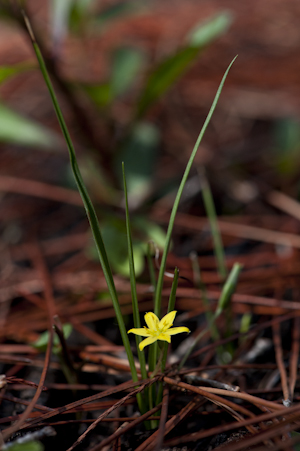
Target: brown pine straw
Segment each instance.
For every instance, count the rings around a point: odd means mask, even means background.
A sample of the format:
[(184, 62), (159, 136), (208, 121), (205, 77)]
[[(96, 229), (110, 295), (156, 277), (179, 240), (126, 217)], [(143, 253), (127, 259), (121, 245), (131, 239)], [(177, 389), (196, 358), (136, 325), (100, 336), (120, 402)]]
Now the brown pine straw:
[(289, 214), (297, 219), (300, 219), (300, 203), (298, 202), (294, 199), (281, 192), (273, 190), (266, 194), (266, 200), (272, 205), (283, 211), (288, 214)]
[[(104, 447), (108, 445), (118, 438), (122, 435), (126, 433), (133, 428), (144, 421), (150, 419), (157, 419), (160, 417), (154, 417), (153, 414), (157, 412), (161, 407), (163, 403), (159, 403), (159, 404), (144, 414), (134, 419), (127, 425), (125, 427), (114, 432), (111, 436), (104, 440), (98, 445), (97, 445), (88, 451), (99, 451)], [(124, 421), (128, 422), (128, 419), (122, 419), (122, 421)]]
[[(179, 382), (166, 376), (162, 379), (168, 384), (182, 388), (182, 389), (191, 391), (206, 397), (209, 399), (214, 400), (225, 403), (225, 400), (216, 395), (221, 395), (234, 398), (242, 399), (251, 403), (257, 406), (262, 406), (267, 408), (271, 410), (277, 411), (282, 410), (282, 405), (278, 404), (274, 402), (265, 400), (246, 393), (237, 392), (215, 388), (209, 387), (196, 387), (189, 384), (183, 382)], [(242, 407), (230, 402), (229, 406), (238, 410)], [(243, 412), (241, 409), (241, 413), (246, 413), (250, 412), (243, 408)]]
[(300, 321), (299, 317), (294, 319), (293, 325), (292, 338), (292, 343), (290, 359), (289, 365), (290, 367), (289, 390), (291, 398), (291, 402), (293, 399), (295, 386), (296, 384), (298, 369), (298, 365), (300, 345)]
[[(202, 396), (198, 396), (193, 400), (188, 403), (178, 414), (174, 416), (166, 423), (165, 428), (165, 435), (169, 433), (176, 426), (189, 414), (195, 409), (199, 407), (204, 401), (203, 396), (218, 405), (222, 406), (225, 409), (236, 418), (239, 418), (242, 422), (242, 417), (237, 413), (239, 412), (250, 417), (251, 418), (255, 419), (255, 415), (253, 413), (241, 406), (237, 405), (214, 394), (206, 392), (199, 387), (196, 387), (200, 390), (191, 390), (197, 393), (202, 395)], [(158, 438), (160, 434), (160, 429), (151, 435), (145, 442), (138, 447), (136, 451), (150, 451), (154, 447), (157, 442)], [(186, 388), (184, 386), (195, 388), (195, 387), (179, 382), (173, 380), (167, 377), (164, 377), (164, 381), (171, 385), (174, 385), (182, 388)], [(253, 434), (256, 430), (250, 425), (248, 427)], [(222, 392), (228, 393), (228, 390), (222, 390)]]
[[(216, 436), (219, 434), (238, 429), (261, 422), (267, 422), (281, 417), (284, 418), (287, 423), (294, 421), (298, 421), (300, 417), (300, 404), (287, 408), (281, 406), (281, 410), (274, 411), (274, 412), (257, 415), (253, 418), (249, 418), (240, 422), (236, 422), (215, 427), (207, 430), (189, 434), (178, 437), (165, 441), (164, 445), (169, 447), (187, 443), (190, 442), (196, 442), (199, 440), (212, 436)], [(275, 430), (280, 426), (276, 422), (275, 426)], [(243, 447), (246, 448), (246, 443), (243, 439)], [(295, 429), (295, 424), (291, 429)]]
[[(275, 317), (270, 320), (264, 322), (260, 324), (254, 326), (250, 329), (248, 333), (256, 333), (266, 328), (271, 326), (275, 323), (280, 323), (291, 319), (300, 316), (300, 310), (293, 312), (287, 313), (284, 315)], [(204, 346), (189, 356), (188, 360), (205, 353), (209, 350), (217, 346), (225, 344), (239, 338), (245, 334), (236, 333), (225, 339), (219, 340), (215, 342), (208, 345)], [(179, 374), (185, 374), (185, 370), (181, 370)]]
[[(300, 443), (300, 437), (295, 437), (291, 439), (290, 439), (287, 441), (283, 441), (283, 440), (279, 443), (273, 446), (271, 451), (282, 451), (280, 450), (289, 451), (296, 451), (296, 449), (294, 446)], [(264, 447), (261, 447), (257, 448), (252, 448), (252, 451), (266, 451), (266, 448)]]
[[(202, 397), (197, 396), (185, 406), (165, 424), (165, 436), (172, 430), (188, 415), (194, 410), (202, 405), (204, 401)], [(159, 433), (160, 432), (156, 431), (141, 444), (135, 451), (145, 451), (149, 448), (150, 450), (154, 444), (155, 445), (156, 440)]]
[(78, 318), (72, 316), (68, 318), (68, 320), (77, 331), (81, 334), (86, 337), (93, 343), (97, 344), (101, 346), (109, 346), (114, 347), (118, 349), (120, 349), (120, 347), (118, 347), (113, 343), (109, 340), (91, 329), (83, 324), (82, 323)]
[[(240, 451), (246, 448), (263, 442), (267, 440), (276, 438), (286, 434), (291, 431), (295, 429), (295, 424), (291, 423), (289, 419), (284, 419), (280, 424), (276, 423), (268, 427), (268, 429), (264, 431), (259, 431), (253, 436), (240, 441), (235, 444), (231, 443), (227, 445), (215, 448), (215, 450), (222, 449), (222, 451)], [(288, 450), (288, 443), (289, 442), (285, 441), (285, 449)]]
[(281, 379), (281, 383), (283, 392), (284, 401), (287, 407), (290, 403), (290, 399), (288, 385), (286, 369), (284, 364), (281, 340), (280, 329), (280, 324), (278, 323), (273, 323), (272, 328), (273, 326), (273, 341), (275, 349), (276, 360), (280, 375)]
[[(24, 405), (28, 406), (30, 402), (11, 395), (9, 394), (1, 394), (1, 399), (4, 399), (16, 404)], [(52, 411), (53, 409), (39, 404), (35, 404), (35, 409), (40, 412), (37, 413)], [(5, 421), (5, 423), (7, 419), (5, 418), (1, 418), (0, 421), (1, 422)], [(19, 419), (20, 417), (20, 415), (15, 415), (15, 419)], [(32, 414), (35, 414), (36, 412), (32, 412)]]
[(158, 434), (154, 451), (161, 451), (163, 443), (165, 432), (165, 427), (167, 419), (169, 402), (169, 387), (167, 384), (164, 388), (163, 393), (162, 405), (161, 414), (158, 431)]
[(2, 432), (2, 437), (5, 442), (13, 433), (19, 430), (26, 421), (34, 408), (44, 388), (44, 384), (52, 353), (53, 333), (53, 329), (52, 327), (55, 310), (55, 305), (50, 277), (50, 275), (48, 271), (44, 260), (38, 245), (36, 244), (32, 258), (33, 261), (44, 283), (44, 294), (48, 312), (49, 334), (48, 342), (42, 374), (35, 394), (31, 401), (19, 419), (14, 425)]
[[(52, 411), (39, 416), (39, 417), (28, 422), (20, 428), (36, 427), (41, 424), (45, 420), (53, 417), (60, 414), (67, 413), (78, 410), (72, 410), (79, 408), (85, 404), (95, 401), (100, 399), (129, 389), (133, 389), (138, 386), (149, 382), (149, 380), (145, 381), (140, 381), (138, 382), (128, 381), (118, 385), (118, 386), (110, 388), (104, 391), (79, 400), (71, 403), (52, 410)], [(155, 377), (152, 381), (156, 381)]]
[(45, 359), (44, 365), (38, 387), (35, 394), (33, 398), (24, 412), (18, 421), (11, 427), (6, 429), (2, 432), (2, 436), (4, 441), (8, 439), (12, 434), (19, 430), (28, 418), (30, 414), (34, 408), (43, 390), (46, 376), (50, 361), (52, 351), (53, 333), (52, 327), (49, 331), (49, 337)]
[(35, 181), (18, 177), (0, 175), (0, 190), (6, 192), (12, 192), (24, 195), (27, 195), (52, 200), (59, 202), (66, 203), (78, 206), (83, 207), (82, 201), (78, 191), (73, 190), (44, 183), (43, 182)]
[[(300, 248), (300, 238), (298, 235), (290, 233), (280, 232), (268, 229), (232, 222), (227, 222), (226, 220), (218, 219), (218, 226), (222, 234), (225, 235), (269, 243), (278, 244), (286, 246), (291, 246), (296, 248)], [(178, 212), (176, 217), (176, 221), (175, 225), (183, 227), (187, 230), (199, 232), (208, 226), (208, 219), (201, 217), (202, 218)], [(157, 208), (152, 214), (152, 217), (159, 222), (168, 223), (169, 219), (169, 212), (164, 210), (159, 211)]]
[[(97, 410), (97, 411), (102, 410), (109, 408), (114, 404), (114, 400), (105, 401), (90, 403), (88, 405), (78, 406), (77, 408), (71, 409), (65, 412), (60, 413), (63, 414), (68, 414), (82, 412), (91, 412)], [(15, 415), (8, 417), (0, 419), (0, 424), (4, 423), (18, 420), (20, 417), (20, 415)], [(40, 419), (41, 412), (35, 411), (30, 414), (29, 419)], [(136, 400), (126, 400), (123, 405), (125, 406), (134, 404)], [(55, 422), (51, 423), (47, 423), (43, 422), (42, 424), (38, 424), (38, 426), (51, 425), (60, 424)], [(23, 405), (29, 405), (29, 402), (27, 402), (20, 400), (21, 402), (18, 401), (19, 398), (16, 398), (16, 402)], [(46, 408), (42, 411), (47, 412), (53, 412), (56, 410), (52, 408)], [(36, 403), (35, 409), (39, 409), (42, 410), (40, 405)], [(31, 425), (27, 425), (23, 427), (23, 429), (27, 428), (31, 428)], [(12, 400), (8, 396), (7, 399), (4, 394), (3, 399)], [(119, 421), (127, 421), (126, 417)], [(103, 421), (107, 421), (107, 419), (103, 419)], [(64, 425), (67, 421), (63, 421)], [(128, 421), (133, 421), (129, 419)]]
[(73, 444), (72, 446), (67, 449), (67, 451), (71, 451), (82, 442), (89, 433), (101, 422), (103, 418), (107, 417), (113, 411), (121, 406), (129, 399), (136, 396), (136, 395), (144, 390), (146, 386), (148, 386), (153, 385), (151, 384), (155, 382), (155, 379), (152, 380), (147, 382), (143, 384), (138, 388), (134, 390), (130, 393), (117, 402), (112, 406), (100, 415), (87, 429)]

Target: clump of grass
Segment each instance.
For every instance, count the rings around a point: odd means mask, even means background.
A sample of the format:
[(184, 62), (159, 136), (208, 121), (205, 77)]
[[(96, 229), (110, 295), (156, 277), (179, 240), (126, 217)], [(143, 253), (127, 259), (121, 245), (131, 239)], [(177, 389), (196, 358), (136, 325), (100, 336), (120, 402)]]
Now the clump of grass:
[[(133, 355), (124, 322), (112, 273), (108, 256), (104, 244), (98, 219), (95, 210), (83, 181), (77, 161), (74, 147), (58, 102), (42, 55), (30, 25), (28, 18), (24, 15), (25, 20), (44, 79), (49, 91), (60, 126), (68, 148), (71, 166), (77, 186), (83, 202), (93, 235), (96, 247), (113, 305), (122, 339), (127, 355), (133, 381), (137, 383), (138, 377)], [(166, 236), (166, 242), (162, 257), (157, 281), (153, 281), (155, 285), (155, 294), (153, 310), (155, 318), (161, 318), (161, 310), (163, 281), (166, 268), (167, 256), (169, 251), (173, 228), (181, 196), (192, 165), (201, 141), (215, 109), (228, 73), (235, 59), (235, 57), (228, 67), (222, 79), (209, 112), (195, 144), (185, 170), (172, 208)], [(136, 281), (132, 245), (131, 228), (129, 214), (127, 190), (124, 163), (123, 166), (123, 175), (125, 198), (126, 224), (130, 273), (134, 328), (141, 329), (140, 318), (136, 288)], [(216, 225), (216, 220), (211, 193), (207, 184), (203, 188), (205, 203), (212, 227), (215, 245), (217, 253), (220, 273), (225, 276), (226, 270), (222, 248)], [(162, 342), (160, 355), (158, 351), (158, 341), (156, 340), (150, 347), (148, 367), (149, 372), (153, 374), (159, 370), (164, 372), (167, 356), (167, 342)], [(235, 287), (237, 278), (240, 271), (240, 266), (235, 266), (225, 284), (213, 321), (223, 312)], [(160, 402), (162, 394), (162, 384), (155, 388), (151, 388), (148, 393), (137, 393), (137, 400), (141, 412), (145, 412), (154, 405)], [(140, 349), (141, 340), (140, 336), (136, 334), (136, 343), (141, 372), (144, 379), (148, 377), (144, 352)], [(178, 271), (176, 268), (170, 296), (168, 310), (169, 315), (174, 311), (175, 305), (176, 290), (178, 281)], [(193, 347), (192, 346), (182, 361), (180, 367), (184, 364)], [(193, 345), (196, 345), (198, 338)]]

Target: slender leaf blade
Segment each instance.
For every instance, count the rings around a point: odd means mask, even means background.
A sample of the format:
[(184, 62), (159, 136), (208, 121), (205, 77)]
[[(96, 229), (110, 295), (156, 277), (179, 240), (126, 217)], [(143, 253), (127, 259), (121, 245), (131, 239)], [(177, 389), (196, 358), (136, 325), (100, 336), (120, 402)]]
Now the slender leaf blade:
[[(78, 189), (82, 198), (83, 202), (90, 224), (99, 256), (99, 258), (106, 281), (112, 300), (122, 339), (127, 355), (133, 380), (138, 382), (138, 377), (132, 352), (119, 303), (114, 281), (106, 251), (102, 237), (98, 219), (95, 210), (83, 181), (77, 161), (74, 147), (70, 136), (61, 110), (55, 94), (43, 57), (36, 41), (28, 19), (25, 15), (24, 17), (43, 76), (49, 91), (60, 126), (68, 147), (70, 160), (71, 165)], [(137, 394), (137, 399), (141, 410), (143, 410), (141, 394)]]
[[(126, 181), (125, 171), (124, 162), (122, 168), (124, 188), (125, 200), (126, 224), (129, 263), (130, 275), (131, 292), (133, 312), (134, 326), (136, 329), (141, 327), (139, 311), (138, 300), (136, 286), (136, 280), (133, 249), (131, 231), (131, 227), (129, 214), (128, 197)], [(136, 339), (137, 351), (140, 364), (141, 371), (143, 379), (147, 378), (146, 364), (145, 357), (145, 353), (139, 349), (139, 344), (142, 340), (141, 336), (136, 335)]]
[(166, 243), (162, 257), (160, 269), (157, 284), (155, 298), (155, 308), (154, 313), (160, 317), (161, 309), (161, 297), (163, 285), (163, 280), (166, 266), (166, 262), (171, 240), (172, 233), (176, 215), (183, 190), (187, 180), (190, 170), (198, 149), (211, 118), (215, 109), (224, 85), (226, 79), (230, 69), (232, 66), (237, 56), (231, 61), (222, 79), (209, 112), (202, 128), (200, 132), (188, 162), (179, 187), (173, 206), (168, 226), (166, 239)]

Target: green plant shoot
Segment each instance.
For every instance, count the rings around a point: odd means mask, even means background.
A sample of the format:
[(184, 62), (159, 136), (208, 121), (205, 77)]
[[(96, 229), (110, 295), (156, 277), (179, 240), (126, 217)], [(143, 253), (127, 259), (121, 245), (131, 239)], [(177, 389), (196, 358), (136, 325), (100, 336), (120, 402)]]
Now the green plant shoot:
[[(174, 222), (180, 199), (198, 148), (216, 106), (228, 73), (235, 59), (235, 57), (225, 72), (208, 115), (199, 135), (185, 170), (172, 210), (167, 233), (166, 242), (163, 254), (156, 288), (154, 312), (145, 313), (145, 321), (148, 326), (141, 329), (140, 325), (132, 245), (131, 232), (124, 165), (123, 170), (126, 210), (126, 224), (130, 272), (131, 288), (133, 301), (134, 323), (135, 327), (127, 332), (144, 337), (143, 342), (139, 337), (137, 341), (139, 357), (143, 377), (147, 376), (143, 351), (145, 346), (152, 345), (153, 349), (150, 371), (154, 369), (152, 365), (159, 363), (162, 370), (166, 361), (167, 347), (163, 347), (157, 363), (157, 342), (170, 343), (172, 335), (190, 331), (186, 326), (172, 327), (176, 314), (174, 309), (176, 289), (178, 280), (178, 270), (175, 270), (174, 281), (171, 293), (168, 312), (161, 320), (161, 304), (163, 281)], [(71, 166), (90, 224), (101, 264), (115, 312), (124, 346), (127, 354), (133, 381), (138, 381), (137, 371), (119, 303), (113, 276), (103, 240), (97, 216), (81, 175), (72, 141), (67, 128), (42, 56), (29, 22), (28, 18), (24, 15), (25, 20), (44, 79), (49, 91), (62, 132), (68, 147)], [(219, 315), (226, 305), (231, 295), (234, 283), (240, 270), (236, 270), (234, 274), (229, 276), (228, 284), (224, 287), (225, 293), (220, 297), (220, 302), (215, 315)], [(139, 392), (137, 399), (141, 413), (145, 411), (150, 407), (153, 400), (147, 406), (143, 397)]]

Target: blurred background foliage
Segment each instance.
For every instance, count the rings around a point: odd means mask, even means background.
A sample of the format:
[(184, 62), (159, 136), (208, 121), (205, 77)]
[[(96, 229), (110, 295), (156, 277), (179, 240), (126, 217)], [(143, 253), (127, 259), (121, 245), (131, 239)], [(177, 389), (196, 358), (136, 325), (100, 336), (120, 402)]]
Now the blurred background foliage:
[[(161, 247), (164, 241), (164, 233), (148, 219), (149, 207), (168, 208), (172, 203), (174, 188), (177, 184), (216, 87), (228, 63), (236, 53), (240, 54), (221, 101), (196, 162), (197, 166), (206, 166), (219, 214), (260, 211), (263, 203), (257, 194), (262, 187), (282, 188), (297, 197), (299, 189), (299, 108), (286, 94), (287, 88), (291, 94), (299, 87), (294, 82), (276, 83), (276, 57), (280, 74), (280, 58), (291, 58), (297, 48), (296, 37), (287, 32), (284, 44), (279, 42), (281, 32), (292, 27), (289, 15), (280, 23), (280, 12), (266, 11), (257, 1), (251, 10), (233, 1), (219, 2), (187, 2), (184, 7), (180, 2), (71, 0), (51, 0), (41, 3), (33, 0), (18, 1), (0, 1), (0, 19), (8, 36), (17, 34), (24, 44), (24, 49), (19, 50), (13, 40), (0, 67), (0, 141), (4, 149), (10, 148), (22, 158), (30, 152), (46, 151), (48, 155), (62, 155), (66, 152), (26, 36), (19, 6), (25, 7), (31, 21), (71, 129), (84, 177), (93, 198), (97, 203), (103, 223), (103, 232), (114, 270), (127, 275), (125, 226), (122, 213), (123, 203), (121, 164), (124, 160), (136, 242), (134, 246), (138, 275), (143, 271), (145, 242), (152, 239)], [(195, 172), (182, 200), (191, 211), (199, 211), (201, 184)], [(75, 187), (65, 161), (51, 178), (48, 172), (46, 180), (64, 186)], [(63, 157), (55, 156), (51, 167), (55, 169)], [(47, 168), (42, 160), (39, 164), (41, 176)], [(22, 85), (27, 92), (20, 104)], [(257, 20), (260, 27), (256, 28), (257, 42), (253, 28)]]

